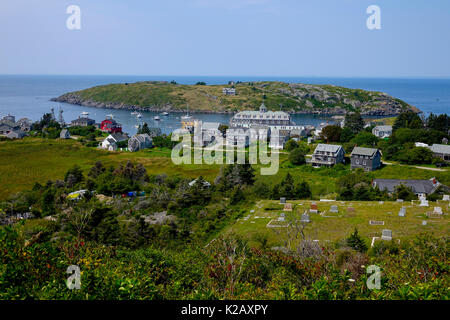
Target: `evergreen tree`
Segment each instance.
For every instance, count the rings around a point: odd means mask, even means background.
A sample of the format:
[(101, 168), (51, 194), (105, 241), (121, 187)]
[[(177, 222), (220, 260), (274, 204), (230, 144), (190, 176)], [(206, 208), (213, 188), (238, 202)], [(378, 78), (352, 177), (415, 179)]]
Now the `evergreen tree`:
[(357, 228), (356, 227), (354, 231), (350, 236), (350, 237), (346, 239), (346, 242), (348, 246), (358, 251), (363, 252), (363, 253), (367, 251), (368, 248), (364, 240), (359, 236)]

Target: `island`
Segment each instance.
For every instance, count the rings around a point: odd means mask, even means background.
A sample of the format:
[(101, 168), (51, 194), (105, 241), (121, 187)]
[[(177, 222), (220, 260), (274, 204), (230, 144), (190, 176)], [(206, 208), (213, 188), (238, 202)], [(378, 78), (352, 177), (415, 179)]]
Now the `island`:
[(158, 81), (143, 81), (143, 82), (103, 85), (64, 94), (59, 97), (51, 99), (53, 101), (92, 107), (141, 111), (174, 112), (185, 112), (188, 107), (190, 112), (215, 113), (233, 113), (244, 110), (256, 110), (263, 99), (268, 110), (281, 110), (289, 113), (306, 114), (342, 115), (351, 112), (357, 111), (366, 116), (393, 116), (409, 110), (420, 114), (419, 109), (401, 100), (382, 92), (353, 89), (332, 85), (317, 85), (271, 81), (247, 82), (230, 83), (226, 85), (208, 85), (203, 82), (193, 85), (178, 84), (174, 82)]

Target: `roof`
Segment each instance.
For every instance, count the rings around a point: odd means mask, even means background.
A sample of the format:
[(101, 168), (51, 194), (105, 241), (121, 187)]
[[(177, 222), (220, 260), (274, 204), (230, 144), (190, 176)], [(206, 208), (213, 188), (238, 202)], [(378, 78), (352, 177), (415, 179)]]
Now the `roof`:
[(351, 155), (360, 155), (372, 157), (375, 156), (378, 151), (378, 149), (373, 148), (355, 147), (352, 152)]
[(11, 138), (22, 138), (27, 135), (22, 131), (20, 130), (14, 130), (16, 131), (12, 131), (7, 134), (6, 137)]
[(205, 130), (218, 130), (220, 125), (220, 123), (218, 122), (203, 122), (202, 125), (202, 129)]
[(135, 139), (140, 142), (145, 142), (146, 140), (148, 141), (152, 141), (152, 138), (147, 134), (137, 134), (133, 136), (132, 139)]
[(342, 146), (338, 145), (322, 144), (318, 144), (314, 152), (320, 151), (331, 152), (335, 153), (339, 152), (340, 149), (343, 149)]
[(379, 125), (381, 126), (376, 126), (374, 129), (381, 131), (392, 131), (392, 126), (390, 125)]
[(91, 122), (95, 123), (95, 120), (89, 118), (81, 117), (79, 118), (78, 118), (74, 120), (73, 120), (70, 122), (75, 123), (79, 122), (78, 123), (82, 122), (86, 123)]
[(113, 133), (108, 136), (111, 137), (117, 142), (124, 141), (129, 139), (127, 135), (123, 133)]
[(435, 153), (446, 154), (450, 154), (450, 145), (436, 144), (434, 144), (430, 147), (429, 147), (432, 152)]
[(400, 185), (404, 185), (412, 189), (414, 193), (420, 193), (429, 194), (433, 193), (440, 184), (440, 183), (433, 184), (433, 180), (411, 180), (389, 179), (373, 179), (373, 185), (378, 187), (381, 191), (386, 190), (389, 192), (394, 192), (396, 187)]

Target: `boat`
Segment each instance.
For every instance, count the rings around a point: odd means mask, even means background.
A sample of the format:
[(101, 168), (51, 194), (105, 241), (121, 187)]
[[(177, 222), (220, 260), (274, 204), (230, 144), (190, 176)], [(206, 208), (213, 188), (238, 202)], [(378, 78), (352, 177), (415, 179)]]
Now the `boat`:
[(189, 107), (187, 104), (187, 110), (186, 115), (181, 117), (182, 120), (188, 120), (192, 118), (193, 117), (189, 115)]
[(80, 114), (84, 117), (85, 117), (89, 116), (89, 112), (87, 112), (85, 111)]
[(170, 114), (167, 112), (162, 112), (161, 115), (163, 116), (167, 116)]
[(132, 114), (130, 115), (137, 115), (140, 113), (136, 111), (134, 111), (130, 113)]
[(155, 116), (152, 118), (156, 121), (157, 121), (161, 120), (159, 116)]
[(135, 116), (138, 118), (142, 118), (142, 114), (140, 113), (139, 113)]

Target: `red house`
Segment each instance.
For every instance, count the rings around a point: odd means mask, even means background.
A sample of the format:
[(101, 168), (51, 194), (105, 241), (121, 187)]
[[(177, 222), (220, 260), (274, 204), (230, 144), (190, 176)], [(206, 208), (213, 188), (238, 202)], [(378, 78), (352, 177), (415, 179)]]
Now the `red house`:
[(101, 122), (101, 130), (110, 133), (120, 133), (122, 132), (122, 128), (120, 124), (110, 117), (107, 116), (106, 119)]

